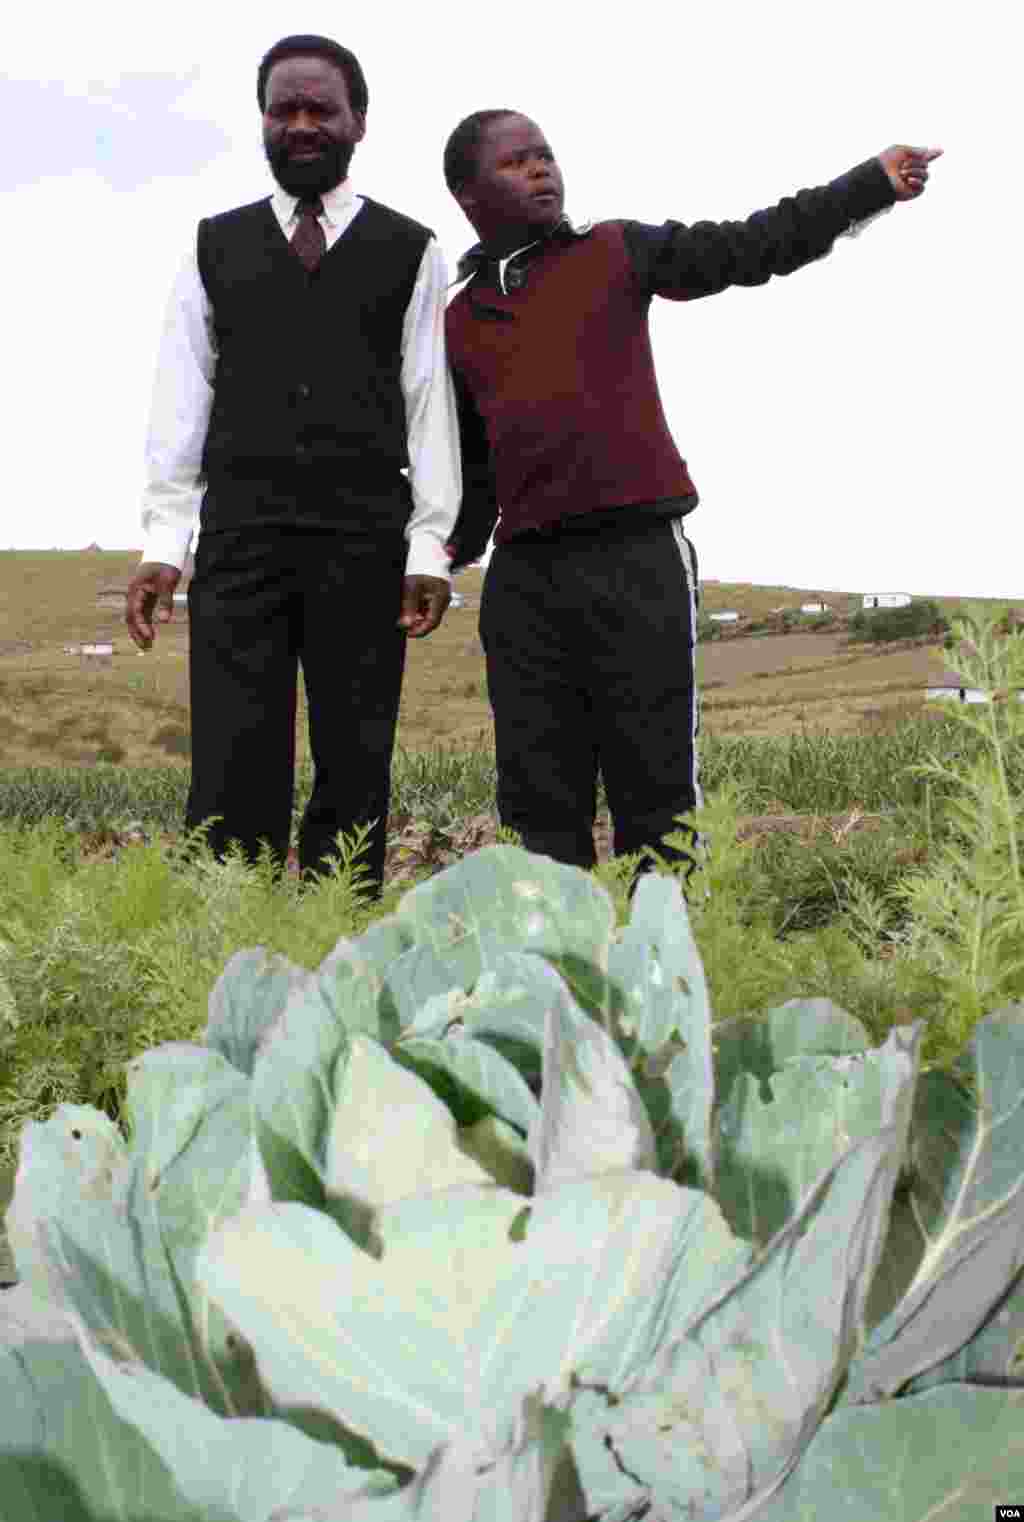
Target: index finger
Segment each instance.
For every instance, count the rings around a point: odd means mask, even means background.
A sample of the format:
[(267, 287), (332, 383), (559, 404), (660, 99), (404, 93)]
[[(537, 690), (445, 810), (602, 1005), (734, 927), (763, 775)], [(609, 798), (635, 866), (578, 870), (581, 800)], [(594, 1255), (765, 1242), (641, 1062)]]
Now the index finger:
[(925, 147), (913, 148), (910, 150), (912, 157), (928, 162), (932, 161), (943, 154), (944, 150), (940, 147), (929, 148)]

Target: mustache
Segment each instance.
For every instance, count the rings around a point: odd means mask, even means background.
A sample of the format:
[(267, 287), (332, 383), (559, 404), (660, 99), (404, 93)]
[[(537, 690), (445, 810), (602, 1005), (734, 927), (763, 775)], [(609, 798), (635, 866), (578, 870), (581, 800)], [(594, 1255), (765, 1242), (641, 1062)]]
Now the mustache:
[(269, 142), (265, 140), (264, 145), (267, 157), (273, 162), (287, 163), (295, 154), (313, 152), (323, 157), (333, 157), (350, 158), (354, 150), (354, 145), (346, 142), (322, 141), (315, 143), (290, 144), (282, 142)]
[[(264, 148), (267, 160), (275, 176), (285, 189), (295, 192), (309, 192), (321, 193), (346, 177), (356, 144), (343, 141), (330, 141), (319, 143), (314, 149), (312, 144), (289, 144), (281, 141), (272, 142), (264, 138)], [(316, 158), (305, 162), (292, 158), (293, 153), (308, 149), (316, 153)]]

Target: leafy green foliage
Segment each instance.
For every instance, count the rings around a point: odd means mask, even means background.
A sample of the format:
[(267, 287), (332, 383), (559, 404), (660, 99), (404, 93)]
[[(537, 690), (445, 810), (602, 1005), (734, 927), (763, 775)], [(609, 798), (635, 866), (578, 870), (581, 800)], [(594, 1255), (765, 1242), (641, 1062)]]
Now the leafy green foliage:
[[(791, 1002), (714, 1024), (707, 980), (680, 887), (670, 874), (643, 877), (623, 925), (613, 897), (594, 877), (507, 845), (488, 848), (407, 892), (393, 912), (343, 938), (309, 971), (262, 950), (234, 954), (213, 987), (202, 1042), (162, 1044), (129, 1066), (125, 1137), (100, 1113), (70, 1106), (25, 1127), (9, 1228), (22, 1283), (0, 1301), (0, 1405), (23, 1413), (0, 1436), (0, 1456), (26, 1518), (42, 1517), (55, 1493), (72, 1522), (415, 1522), (598, 1522), (647, 1516), (723, 1518), (819, 1515), (826, 1473), (843, 1472), (850, 1516), (876, 1515), (881, 1466), (894, 1461), (910, 1516), (947, 1504), (955, 1491), (947, 1467), (909, 1466), (925, 1418), (985, 1426), (972, 1491), (1015, 1481), (1021, 1458), (1011, 1386), (983, 1388), (987, 1370), (1015, 1367), (1009, 1346), (1023, 1267), (1024, 1197), (1019, 1170), (1024, 1004), (983, 1016), (951, 1074), (921, 1071), (924, 1023), (892, 1030), (879, 1046), (855, 1017), (826, 999)], [(712, 842), (690, 880), (694, 924), (713, 909), (701, 889), (730, 866)], [(69, 1382), (54, 1379), (56, 1339)]]
[[(780, 740), (703, 740), (702, 772), (710, 809), (703, 826), (715, 842), (708, 902), (691, 899), (693, 927), (719, 1018), (825, 993), (859, 1016), (878, 1041), (897, 1020), (927, 1019), (926, 1062), (951, 1062), (982, 1008), (1024, 996), (1007, 940), (981, 924), (1009, 924), (995, 888), (981, 906), (973, 882), (997, 882), (1006, 855), (984, 845), (985, 819), (961, 822), (951, 805), (964, 791), (959, 780), (992, 753), (988, 725), (1000, 725), (999, 788), (1016, 800), (1024, 793), (1024, 752), (1011, 703), (943, 706), (936, 715), (876, 736), (846, 737), (807, 733)], [(128, 1061), (153, 1044), (197, 1037), (218, 972), (239, 947), (261, 945), (308, 969), (316, 966), (343, 930), (354, 932), (395, 907), (401, 887), (371, 909), (358, 899), (358, 864), (302, 895), (264, 871), (200, 859), (193, 869), (155, 840), (125, 848), (112, 860), (87, 854), (79, 826), (128, 817), (150, 828), (177, 827), (184, 804), (184, 774), (101, 769), (6, 774), (0, 783), (0, 812), (20, 821), (0, 826), (0, 1164), (12, 1157), (17, 1129), (27, 1118), (43, 1118), (62, 1102), (96, 1105), (118, 1118)], [(493, 756), (440, 754), (426, 758), (395, 757), (395, 804), (447, 828), (452, 815), (493, 806)], [(753, 848), (734, 846), (740, 814), (781, 809), (821, 815), (856, 809), (881, 815), (879, 826), (836, 841), (821, 833), (812, 843), (775, 833)], [(618, 924), (627, 919), (626, 863), (611, 861), (592, 874), (613, 897)], [(960, 852), (955, 868), (940, 846)], [(989, 683), (983, 668), (968, 679)]]
[(941, 993), (956, 1012), (947, 1029), (951, 1046), (957, 1047), (982, 1011), (1024, 996), (1024, 792), (1019, 775), (1024, 748), (1024, 633), (1001, 634), (995, 616), (978, 610), (955, 623), (958, 646), (950, 661), (966, 684), (994, 694), (991, 703), (956, 705), (957, 724), (980, 743), (971, 764), (954, 770), (946, 757), (934, 754), (918, 768), (921, 775), (942, 784), (947, 791), (943, 810), (945, 827), (928, 872), (914, 871), (898, 892), (909, 913), (908, 955), (927, 965)]
[(697, 626), (697, 643), (706, 643), (722, 637), (721, 625), (702, 611), (698, 611)]
[(64, 1101), (92, 1103), (116, 1117), (124, 1098), (126, 1065), (145, 1048), (164, 1041), (193, 1038), (203, 1026), (209, 992), (226, 960), (240, 945), (260, 944), (315, 965), (337, 938), (339, 925), (363, 926), (368, 917), (359, 897), (358, 867), (350, 864), (303, 894), (291, 878), (275, 884), (268, 862), (251, 869), (238, 857), (218, 866), (206, 851), (192, 865), (154, 843), (134, 846), (118, 860), (83, 859), (74, 836), (57, 821), (27, 831), (8, 829), (0, 834), (0, 950), (7, 1016), (0, 1019), (0, 1157), (10, 1157), (15, 1127)]
[(854, 613), (849, 622), (849, 637), (852, 642), (867, 641), (879, 643), (928, 635), (937, 636), (947, 632), (949, 625), (938, 604), (932, 599), (916, 599), (901, 607), (866, 610), (862, 609)]
[[(872, 811), (893, 806), (919, 807), (926, 798), (926, 785), (905, 770), (937, 747), (954, 767), (978, 752), (977, 739), (957, 725), (954, 714), (940, 712), (936, 717), (910, 719), (891, 732), (857, 736), (812, 731), (773, 739), (703, 735), (701, 745), (703, 789), (712, 794), (728, 779), (739, 785), (744, 807), (754, 811), (773, 806), (798, 811), (834, 812), (857, 806)], [(68, 825), (66, 852), (74, 858), (74, 834), (81, 830), (113, 831), (133, 822), (148, 831), (178, 831), (185, 808), (189, 775), (184, 768), (123, 768), (99, 765), (87, 769), (46, 767), (8, 770), (0, 778), (0, 820), (25, 826), (61, 820)], [(392, 809), (444, 829), (456, 818), (493, 810), (496, 776), (494, 753), (482, 748), (462, 753), (440, 748), (432, 753), (412, 756), (397, 750), (392, 769)], [(298, 770), (294, 816), (296, 822), (310, 795), (312, 775), (308, 765)], [(599, 779), (599, 807), (608, 802)]]

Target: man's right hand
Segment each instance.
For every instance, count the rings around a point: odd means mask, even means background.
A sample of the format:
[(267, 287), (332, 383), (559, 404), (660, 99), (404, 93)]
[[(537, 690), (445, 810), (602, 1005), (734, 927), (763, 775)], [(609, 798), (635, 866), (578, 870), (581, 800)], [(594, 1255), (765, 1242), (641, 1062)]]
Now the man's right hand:
[(172, 618), (173, 595), (181, 576), (181, 570), (168, 564), (143, 562), (139, 567), (129, 586), (126, 601), (126, 622), (132, 639), (141, 651), (152, 648), (155, 635), (153, 620), (155, 606), (157, 622), (166, 623)]

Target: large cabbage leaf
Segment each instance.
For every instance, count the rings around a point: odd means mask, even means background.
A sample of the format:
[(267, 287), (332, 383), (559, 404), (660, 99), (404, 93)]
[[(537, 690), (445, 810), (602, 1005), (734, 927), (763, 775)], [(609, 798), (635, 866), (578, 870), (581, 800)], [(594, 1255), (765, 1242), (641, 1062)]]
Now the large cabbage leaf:
[(356, 939), (342, 938), (322, 962), (316, 975), (320, 993), (337, 1012), (349, 1031), (361, 1031), (383, 1041), (394, 1039), (400, 1028), (399, 1012), (389, 981), (392, 971), (413, 945), (413, 935), (409, 928), (391, 916), (373, 923)]
[(466, 1033), (475, 1040), (492, 1046), (514, 1064), (518, 1072), (538, 1091), (541, 1085), (542, 1057), (549, 1010), (557, 1005), (571, 1014), (579, 1008), (574, 1000), (565, 1001), (566, 984), (560, 973), (543, 958), (522, 952), (507, 952), (496, 958), (481, 975), (472, 992), (453, 1013)]
[(693, 1321), (726, 1284), (736, 1281), (749, 1264), (749, 1248), (734, 1238), (713, 1200), (701, 1191), (686, 1189), (651, 1173), (624, 1169), (571, 1180), (531, 1206), (520, 1248), (506, 1256), (505, 1267), (479, 1317), (474, 1337), (478, 1353), (476, 1399), (487, 1409), (500, 1406), (504, 1391), (539, 1388), (546, 1399), (564, 1402), (574, 1389), (589, 1384), (620, 1391), (649, 1367), (666, 1338)]
[(71, 1333), (68, 1341), (31, 1341), (12, 1347), (6, 1344), (0, 1311), (0, 1522), (154, 1522), (195, 1522), (195, 1509), (185, 1503), (169, 1471), (134, 1426), (118, 1416)]
[(539, 1196), (558, 1191), (562, 1185), (583, 1176), (615, 1170), (655, 1168), (655, 1145), (650, 1123), (626, 1063), (612, 1039), (594, 1022), (577, 1010), (565, 986), (546, 1009), (543, 1053), (543, 1081), (541, 1103), (527, 1137), (535, 1172), (535, 1193)]
[(330, 1133), (336, 1107), (336, 1087), (348, 1059), (349, 1035), (343, 1014), (314, 979), (295, 989), (265, 1036), (253, 1068), (251, 1084), (252, 1124), (272, 1198), (296, 1201), (320, 1208), (326, 1208)]
[(1024, 1169), (1020, 1166), (1024, 1136), (1024, 1004), (989, 1015), (978, 1023), (953, 1077), (939, 1072), (924, 1074), (918, 1087), (909, 1142), (909, 1218), (917, 1235), (918, 1267), (903, 1297), (873, 1331), (850, 1370), (842, 1401), (873, 1401), (896, 1393), (911, 1379), (956, 1354), (979, 1330), (1024, 1264)]
[(950, 1357), (911, 1380), (905, 1389), (906, 1394), (918, 1393), (937, 1385), (959, 1382), (1024, 1390), (1024, 1271), (1021, 1271), (971, 1339)]
[[(414, 1128), (430, 1114), (439, 1124), (442, 1099), (432, 1100), (426, 1085), (416, 1087), (414, 1072), (395, 1091), (401, 1115), (393, 1114), (380, 1082), (398, 1083), (404, 1067), (415, 1069), (458, 1110), (470, 1111), (467, 1127), (492, 1113), (527, 1130), (537, 1101), (515, 1067), (489, 1046), (471, 1040), (460, 1030), (437, 1039), (412, 1034), (419, 1016), (439, 1002), (448, 1011), (452, 996), (464, 997), (429, 946), (400, 949), (393, 935), (387, 944), (395, 953), (383, 973), (361, 964), (353, 947), (335, 951), (334, 974), (312, 979), (293, 991), (277, 1019), (264, 1036), (253, 1070), (252, 1095), (255, 1134), (266, 1188), (252, 1196), (306, 1204), (327, 1211), (362, 1244), (358, 1219), (350, 1208), (362, 1191), (354, 1177), (355, 1159), (345, 1157), (355, 1127), (367, 1126), (368, 1062), (374, 1063), (372, 1099), (379, 1112), (376, 1130), (386, 1135), (397, 1122)], [(371, 1030), (397, 1032), (392, 1048), (399, 1062), (387, 1057)], [(358, 1082), (347, 1074), (358, 1044), (360, 1069)], [(420, 1167), (421, 1179), (406, 1192), (423, 1187), (425, 1158)], [(360, 1013), (353, 1018), (351, 1000), (358, 997)], [(360, 1106), (358, 1119), (346, 1113), (353, 1105)], [(396, 1158), (400, 1148), (388, 1146), (388, 1157)], [(406, 1020), (410, 1031), (399, 1034)]]
[(816, 1179), (836, 1162), (852, 1143), (878, 1132), (892, 1106), (894, 1092), (905, 1086), (916, 1068), (923, 1025), (917, 1025), (908, 1041), (902, 1032), (892, 1034), (881, 1048), (839, 1057), (815, 1056), (790, 1058), (767, 1082), (769, 1100), (762, 1099), (759, 1079), (749, 1073), (738, 1073), (725, 1104), (716, 1114), (718, 1168), (716, 1197), (736, 1233), (763, 1245), (780, 1230)]
[(418, 944), (429, 945), (456, 970), (455, 983), (468, 990), (474, 986), (482, 971), (507, 951), (525, 950), (539, 953), (570, 972), (574, 963), (588, 964), (604, 973), (615, 920), (614, 904), (605, 890), (587, 873), (513, 846), (493, 846), (477, 851), (444, 872), (413, 887), (401, 900), (395, 917), (409, 928)]
[(326, 1187), (330, 1198), (356, 1205), (368, 1219), (376, 1209), (412, 1195), (428, 1194), (469, 1184), (488, 1185), (492, 1178), (467, 1150), (460, 1148), (455, 1120), (445, 1105), (416, 1074), (405, 1070), (372, 1037), (355, 1034), (351, 1039), (349, 1057), (338, 1084), (336, 1104), (326, 1146)]
[(485, 1108), (526, 1133), (533, 1123), (537, 1110), (537, 1102), (515, 1065), (489, 1044), (475, 1039), (459, 1025), (440, 1037), (409, 1035), (399, 1038), (393, 1049), (397, 1057), (430, 1080), (439, 1069), (454, 1084), (456, 1109), (472, 1116), (475, 1108)]
[(323, 1215), (294, 1204), (249, 1208), (211, 1234), (197, 1271), (215, 1299), (257, 1349), (258, 1366), (283, 1415), (302, 1401), (369, 1441), (380, 1457), (422, 1468), (438, 1444), (452, 1443), (486, 1411), (502, 1429), (513, 1405), (532, 1389), (553, 1405), (569, 1399), (578, 1370), (597, 1380), (625, 1379), (646, 1364), (667, 1326), (696, 1313), (725, 1278), (734, 1278), (747, 1261), (709, 1197), (646, 1174), (625, 1172), (582, 1180), (531, 1208), (509, 1191), (471, 1187), (407, 1199), (377, 1212), (383, 1251), (379, 1261), (362, 1252)]
[(762, 1098), (768, 1098), (767, 1080), (793, 1058), (815, 1056), (843, 1056), (867, 1051), (870, 1045), (868, 1034), (859, 1020), (826, 997), (796, 998), (758, 1014), (738, 1016), (718, 1023), (714, 1028), (714, 1061), (717, 1105), (722, 1106), (727, 1101), (735, 1078), (741, 1073), (749, 1073), (760, 1081)]
[(824, 1421), (795, 1472), (771, 1501), (743, 1515), (751, 1522), (865, 1522), (964, 1522), (992, 1518), (996, 1504), (1021, 1504), (1024, 1499), (1024, 1411), (1003, 1392), (949, 1384), (920, 1395), (866, 1406), (842, 1406)]
[(521, 1196), (495, 1187), (469, 1187), (407, 1200), (377, 1213), (376, 1225), (384, 1247), (379, 1260), (362, 1250), (325, 1215), (294, 1203), (247, 1207), (212, 1233), (199, 1256), (196, 1273), (210, 1294), (255, 1348), (260, 1372), (284, 1415), (296, 1407), (308, 1407), (370, 1442), (381, 1457), (422, 1468), (437, 1445), (453, 1441), (466, 1423), (470, 1330), (509, 1250), (512, 1225), (525, 1204)]
[(47, 1259), (38, 1234), (38, 1221), (52, 1216), (60, 1219), (82, 1199), (110, 1200), (127, 1165), (128, 1149), (118, 1129), (106, 1115), (91, 1107), (62, 1103), (47, 1122), (28, 1121), (22, 1128), (14, 1192), (4, 1220), (19, 1281), (44, 1298), (62, 1298), (61, 1282)]
[(254, 1418), (224, 1419), (142, 1365), (121, 1365), (100, 1352), (79, 1321), (76, 1340), (61, 1344), (30, 1342), (11, 1350), (0, 1346), (0, 1522), (114, 1522), (269, 1522), (283, 1508), (332, 1504), (348, 1493), (387, 1495), (397, 1483), (391, 1474), (348, 1467), (340, 1450), (309, 1438), (282, 1421)]
[(462, 993), (463, 985), (459, 980), (458, 969), (451, 960), (443, 957), (430, 942), (412, 946), (390, 964), (382, 983), (382, 998), (386, 997), (388, 1011), (393, 1014), (395, 1025), (394, 1038), (421, 1020), (425, 1007), (434, 1008), (447, 1006)]
[[(67, 1116), (62, 1105), (48, 1122), (25, 1133), (22, 1165), (16, 1185), (16, 1253), (24, 1234), (31, 1235), (46, 1263), (46, 1280), (39, 1294), (78, 1314), (97, 1342), (120, 1357), (146, 1365), (224, 1415), (264, 1413), (268, 1406), (249, 1352), (194, 1280), (194, 1256), (208, 1229), (240, 1208), (248, 1196), (250, 1177), (249, 1081), (219, 1053), (205, 1047), (174, 1043), (148, 1051), (129, 1065), (127, 1105), (134, 1133), (132, 1150), (124, 1153), (116, 1173), (99, 1188), (95, 1175), (76, 1199), (73, 1182), (78, 1175), (64, 1161), (67, 1135), (81, 1129), (77, 1115)], [(50, 1168), (67, 1175), (58, 1187), (48, 1175)]]
[(621, 993), (623, 1002), (618, 1024), (637, 1075), (637, 1085), (656, 1116), (660, 1170), (707, 1189), (713, 1186), (714, 1164), (711, 1118), (714, 1095), (710, 1000), (703, 967), (691, 929), (682, 892), (677, 879), (648, 873), (640, 879), (633, 901), (631, 919), (608, 954), (608, 977)]
[(289, 962), (285, 957), (269, 953), (262, 947), (239, 950), (231, 956), (214, 985), (208, 1000), (208, 1019), (203, 1035), (204, 1044), (220, 1053), (245, 1076), (251, 1077), (260, 1046), (280, 1016), (290, 996), (310, 984), (313, 975)]
[(473, 1420), (451, 1442), (439, 1445), (410, 1483), (381, 1500), (369, 1486), (326, 1507), (295, 1511), (287, 1507), (272, 1522), (577, 1522), (581, 1517), (578, 1486), (573, 1489), (565, 1442), (568, 1417), (528, 1393), (500, 1432), (493, 1421), (482, 1431)]
[(828, 1406), (859, 1336), (867, 1294), (882, 1247), (891, 1196), (904, 1151), (916, 1072), (913, 1056), (917, 1037), (894, 1035), (907, 1043), (903, 1080), (891, 1086), (882, 1130), (852, 1145), (804, 1197), (799, 1209), (739, 1278), (726, 1283), (694, 1320), (668, 1330), (652, 1365), (616, 1394), (604, 1396), (607, 1410), (590, 1418), (620, 1468), (646, 1489), (664, 1517), (722, 1519), (772, 1494), (807, 1446)]
[(349, 1466), (340, 1448), (307, 1435), (285, 1421), (252, 1417), (224, 1419), (141, 1365), (116, 1362), (103, 1354), (81, 1326), (78, 1345), (120, 1420), (136, 1428), (173, 1477), (176, 1487), (192, 1509), (184, 1515), (206, 1518), (238, 1518), (240, 1522), (265, 1522), (284, 1508), (332, 1504), (342, 1496), (359, 1492), (382, 1496), (395, 1490), (395, 1477), (386, 1470)]

